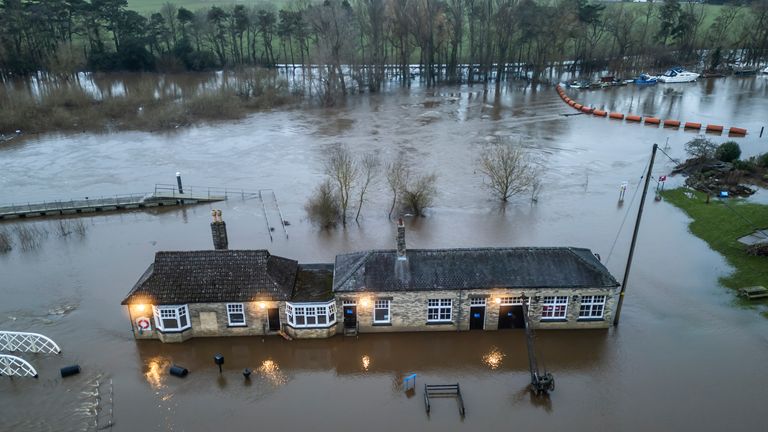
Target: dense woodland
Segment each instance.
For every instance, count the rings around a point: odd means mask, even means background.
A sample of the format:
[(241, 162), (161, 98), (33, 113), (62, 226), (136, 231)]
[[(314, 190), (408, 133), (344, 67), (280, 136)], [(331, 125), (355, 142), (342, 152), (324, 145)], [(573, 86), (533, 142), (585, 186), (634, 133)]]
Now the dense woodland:
[(203, 70), (244, 65), (275, 66), (279, 64), (321, 65), (318, 72), (325, 75), (328, 85), (345, 94), (351, 79), (358, 88), (377, 91), (388, 74), (398, 74), (406, 84), (413, 74), (408, 65), (419, 64), (419, 76), (430, 85), (438, 82), (491, 81), (511, 75), (539, 78), (552, 66), (561, 70), (637, 70), (683, 62), (715, 67), (735, 58), (745, 63), (762, 63), (768, 55), (768, 0), (760, 0), (747, 4), (727, 4), (718, 9), (699, 3), (684, 3), (674, 0), (652, 3), (598, 3), (582, 0), (351, 0), (299, 1), (282, 10), (242, 6), (212, 8), (192, 11), (169, 3), (147, 17), (127, 8), (127, 0), (1, 0), (0, 9), (0, 74), (6, 77), (45, 71), (52, 74), (70, 74), (76, 71), (166, 71)]

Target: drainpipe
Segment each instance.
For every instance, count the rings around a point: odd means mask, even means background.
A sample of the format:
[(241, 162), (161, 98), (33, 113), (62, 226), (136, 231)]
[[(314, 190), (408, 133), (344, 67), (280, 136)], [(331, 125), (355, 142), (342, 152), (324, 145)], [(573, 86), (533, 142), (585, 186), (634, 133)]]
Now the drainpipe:
[(459, 291), (458, 307), (457, 322), (457, 332), (461, 331), (460, 329), (462, 318), (463, 305), (462, 304), (463, 291), (461, 288)]

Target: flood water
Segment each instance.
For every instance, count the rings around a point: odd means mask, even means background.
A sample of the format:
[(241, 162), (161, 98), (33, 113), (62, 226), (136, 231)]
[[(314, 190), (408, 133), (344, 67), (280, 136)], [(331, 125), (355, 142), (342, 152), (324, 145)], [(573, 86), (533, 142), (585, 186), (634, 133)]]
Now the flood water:
[[(130, 212), (84, 218), (85, 234), (59, 235), (56, 220), (26, 221), (40, 233), (38, 245), (0, 255), (0, 329), (39, 332), (53, 338), (64, 350), (60, 356), (21, 354), (37, 368), (40, 379), (0, 378), (0, 431), (90, 431), (114, 421), (115, 431), (148, 430), (199, 431), (273, 428), (287, 430), (557, 430), (765, 430), (764, 407), (768, 397), (768, 322), (757, 310), (740, 308), (731, 292), (720, 286), (717, 279), (731, 271), (724, 259), (687, 231), (688, 218), (665, 202), (647, 202), (620, 327), (606, 331), (540, 331), (536, 339), (545, 366), (555, 375), (557, 388), (548, 399), (533, 398), (525, 389), (529, 381), (524, 334), (519, 331), (381, 334), (288, 342), (277, 337), (194, 339), (179, 345), (133, 340), (127, 315), (119, 303), (159, 250), (211, 249), (210, 208), (222, 208), (232, 249), (260, 248), (304, 262), (331, 262), (338, 252), (393, 247), (394, 229), (387, 217), (389, 203), (383, 179), (375, 185), (359, 223), (327, 232), (318, 231), (307, 220), (302, 206), (322, 177), (322, 157), (329, 146), (342, 142), (357, 152), (377, 151), (385, 161), (404, 150), (417, 169), (438, 174), (439, 197), (426, 218), (407, 221), (407, 243), (412, 248), (491, 246), (580, 246), (598, 252), (618, 280), (623, 272), (638, 196), (630, 206), (654, 142), (666, 146), (671, 157), (684, 157), (683, 144), (695, 135), (574, 114), (551, 88), (510, 87), (497, 98), (478, 87), (393, 89), (382, 95), (351, 97), (346, 107), (333, 109), (306, 108), (254, 114), (243, 121), (193, 127), (166, 134), (137, 133), (54, 135), (6, 143), (0, 150), (0, 203), (153, 191), (154, 183), (173, 183), (175, 171), (181, 171), (185, 184), (274, 191), (288, 228), (284, 234), (272, 207), (267, 208), (268, 225), (259, 199), (234, 197), (226, 202), (151, 212)], [(751, 134), (738, 140), (745, 156), (768, 151), (768, 136), (757, 137), (768, 116), (768, 79), (754, 77), (705, 80), (697, 83), (570, 93), (578, 102), (633, 113), (747, 128)], [(488, 197), (474, 163), (481, 148), (497, 136), (523, 141), (544, 168), (542, 193), (534, 205), (527, 196), (516, 197), (503, 211)], [(462, 421), (452, 399), (435, 400), (430, 417), (424, 411), (423, 384), (459, 382), (468, 414)], [(416, 394), (404, 394), (401, 379), (411, 372), (418, 374)], [(174, 363), (190, 368), (185, 380), (169, 376), (166, 369)], [(667, 174), (674, 164), (660, 153), (653, 175)], [(82, 374), (61, 380), (59, 367), (79, 363)], [(617, 206), (619, 183), (630, 181), (625, 206)], [(221, 376), (211, 358), (219, 351), (226, 358)], [(249, 384), (240, 373), (247, 366), (255, 371)], [(18, 223), (2, 223), (0, 227), (13, 233)], [(610, 252), (626, 214), (628, 219)]]

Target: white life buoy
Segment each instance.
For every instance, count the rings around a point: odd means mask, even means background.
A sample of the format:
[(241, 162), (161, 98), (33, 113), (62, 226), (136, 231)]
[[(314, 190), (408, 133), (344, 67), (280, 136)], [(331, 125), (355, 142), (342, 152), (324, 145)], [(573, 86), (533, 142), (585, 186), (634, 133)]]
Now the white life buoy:
[(136, 320), (137, 326), (140, 330), (145, 331), (150, 330), (151, 324), (149, 319), (145, 317), (141, 317)]

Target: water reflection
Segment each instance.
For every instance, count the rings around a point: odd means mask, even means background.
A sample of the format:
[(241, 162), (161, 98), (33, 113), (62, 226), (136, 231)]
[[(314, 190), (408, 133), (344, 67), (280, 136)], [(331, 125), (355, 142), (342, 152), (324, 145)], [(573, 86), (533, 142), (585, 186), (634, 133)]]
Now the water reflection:
[(274, 387), (278, 387), (285, 384), (288, 381), (284, 373), (282, 373), (279, 366), (274, 360), (268, 359), (269, 360), (264, 360), (260, 366), (256, 371)]
[(162, 387), (168, 374), (168, 371), (171, 365), (171, 361), (167, 358), (157, 356), (151, 359), (145, 364), (144, 376), (146, 380), (153, 389), (158, 389)]
[(366, 355), (363, 355), (361, 359), (363, 369), (367, 372), (369, 368), (371, 361), (370, 362), (370, 357)]
[(483, 362), (492, 370), (498, 369), (501, 365), (505, 354), (498, 349), (494, 345), (488, 353), (483, 356)]

